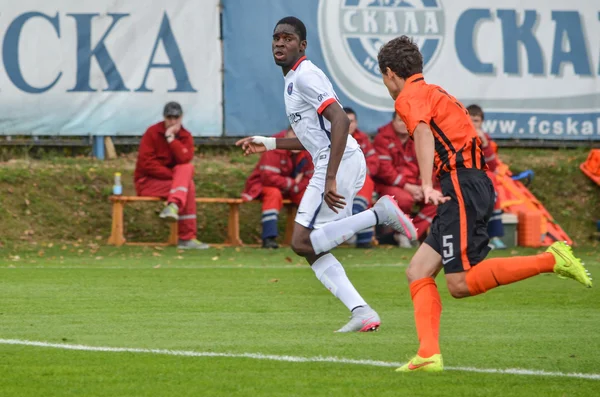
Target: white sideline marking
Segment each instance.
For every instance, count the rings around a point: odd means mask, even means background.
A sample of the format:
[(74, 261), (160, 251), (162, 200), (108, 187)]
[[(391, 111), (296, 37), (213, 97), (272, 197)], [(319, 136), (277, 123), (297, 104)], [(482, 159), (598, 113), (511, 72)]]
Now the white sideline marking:
[[(82, 345), (61, 344), (44, 342), (13, 339), (0, 339), (0, 344), (32, 346), (70, 350), (101, 352), (116, 352), (139, 353), (193, 357), (214, 357), (241, 358), (302, 363), (311, 362), (319, 362), (341, 364), (347, 364), (362, 365), (382, 367), (400, 367), (403, 363), (370, 360), (366, 360), (319, 356), (313, 357), (305, 357), (282, 355), (274, 355), (255, 353), (227, 353), (184, 351), (160, 349), (126, 348), (114, 347), (102, 347)], [(445, 370), (484, 373), (559, 377), (576, 378), (596, 380), (600, 380), (600, 374), (580, 373), (572, 373), (552, 372), (540, 370), (517, 369), (485, 369), (470, 367), (445, 367)]]
[[(120, 269), (131, 270), (145, 270), (152, 269), (153, 265), (143, 266), (102, 266), (98, 264), (92, 264), (89, 266), (39, 266), (30, 266), (25, 262), (20, 266), (18, 261), (13, 263), (15, 264), (0, 266), (0, 269), (8, 269), (12, 270), (17, 269), (60, 269), (93, 270), (97, 269), (104, 270)], [(165, 264), (160, 266), (163, 269), (276, 269), (309, 269), (307, 262), (300, 265), (276, 265), (272, 266), (242, 265), (191, 265), (176, 265), (176, 266)], [(344, 265), (344, 268), (395, 268), (406, 267), (407, 264), (352, 264), (348, 265)]]

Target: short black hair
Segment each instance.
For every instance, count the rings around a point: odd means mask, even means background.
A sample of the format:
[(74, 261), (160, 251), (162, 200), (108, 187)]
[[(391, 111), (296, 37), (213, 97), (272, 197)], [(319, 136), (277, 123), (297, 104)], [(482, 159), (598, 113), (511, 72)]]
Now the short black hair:
[(393, 71), (399, 78), (407, 79), (411, 76), (417, 74), (422, 73), (423, 69), (423, 57), (414, 41), (405, 34), (400, 37), (393, 39), (381, 47), (378, 56), (379, 67), (382, 74), (386, 73), (387, 68)]
[(346, 114), (353, 114), (356, 118), (356, 112), (350, 107), (344, 107), (343, 109)]
[(483, 121), (484, 119), (484, 114), (483, 110), (480, 106), (476, 104), (472, 104), (467, 107), (467, 110), (470, 116), (480, 116)]
[(305, 41), (307, 38), (307, 31), (304, 23), (299, 19), (293, 16), (289, 16), (281, 19), (276, 24), (275, 28), (280, 25), (284, 24), (291, 25), (295, 30), (299, 37), (301, 41)]

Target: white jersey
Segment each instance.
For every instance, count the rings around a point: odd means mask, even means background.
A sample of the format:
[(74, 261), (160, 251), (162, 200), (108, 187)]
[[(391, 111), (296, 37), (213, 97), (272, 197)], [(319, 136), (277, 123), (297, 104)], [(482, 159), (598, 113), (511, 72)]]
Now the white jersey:
[[(284, 94), (286, 110), (290, 123), (296, 135), (304, 147), (311, 155), (315, 164), (320, 152), (330, 148), (331, 123), (322, 116), (322, 112), (331, 104), (339, 101), (331, 83), (324, 73), (310, 61), (304, 55), (285, 76), (285, 90)], [(349, 135), (345, 150), (345, 154), (359, 149), (359, 145), (353, 137)]]

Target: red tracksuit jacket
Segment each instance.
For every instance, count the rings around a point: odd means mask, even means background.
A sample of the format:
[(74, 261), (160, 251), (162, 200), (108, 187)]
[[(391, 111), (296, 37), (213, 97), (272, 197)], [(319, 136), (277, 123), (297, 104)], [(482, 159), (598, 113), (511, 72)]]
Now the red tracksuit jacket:
[[(305, 150), (297, 154), (294, 154), (287, 150), (272, 150), (262, 154), (261, 158), (246, 182), (242, 197), (245, 200), (250, 201), (256, 198), (261, 194), (263, 186), (276, 187), (285, 193), (298, 193), (306, 189), (314, 171), (314, 167), (309, 153)], [(299, 173), (303, 173), (303, 177), (299, 184), (295, 184), (295, 178)], [(285, 137), (285, 131), (273, 136), (281, 138)]]
[(147, 129), (141, 140), (136, 165), (134, 177), (135, 182), (144, 177), (146, 177), (164, 180), (172, 179), (173, 175), (172, 169), (177, 165), (188, 163), (193, 159), (194, 151), (194, 145), (193, 138), (189, 131), (182, 127), (174, 140), (169, 144), (164, 137), (166, 130), (162, 121)]
[(487, 147), (481, 146), (484, 155), (485, 161), (488, 166), (488, 170), (493, 173), (496, 169), (498, 164), (496, 153), (497, 149), (497, 144), (492, 140), (490, 136), (486, 133), (486, 137), (488, 141)]
[(368, 175), (373, 176), (377, 174), (379, 169), (379, 158), (374, 147), (373, 146), (368, 135), (357, 129), (352, 135), (358, 143), (365, 157), (368, 171)]
[(408, 139), (403, 145), (396, 134), (391, 122), (380, 128), (374, 140), (373, 145), (378, 154), (379, 162), (379, 169), (376, 175), (372, 176), (375, 182), (383, 185), (403, 187), (406, 183), (417, 184), (419, 177), (419, 171), (413, 139)]

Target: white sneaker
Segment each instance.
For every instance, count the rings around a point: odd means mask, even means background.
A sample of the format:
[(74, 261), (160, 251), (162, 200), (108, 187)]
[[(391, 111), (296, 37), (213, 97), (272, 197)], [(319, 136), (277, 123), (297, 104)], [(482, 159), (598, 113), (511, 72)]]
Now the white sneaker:
[(404, 235), (400, 233), (394, 233), (394, 238), (397, 242), (398, 243), (398, 247), (403, 248), (413, 248), (413, 246), (410, 240)]
[(385, 195), (378, 200), (372, 208), (372, 209), (376, 214), (380, 224), (392, 227), (393, 229), (407, 237), (411, 241), (415, 241), (417, 238), (417, 233), (412, 221), (399, 207), (395, 199), (389, 195)]
[(343, 327), (336, 331), (340, 333), (355, 332), (368, 332), (375, 331), (379, 328), (381, 321), (378, 315), (369, 305), (357, 308), (353, 311), (349, 322)]
[(202, 250), (210, 248), (211, 247), (207, 244), (202, 242), (196, 239), (193, 239), (189, 240), (180, 240), (179, 239), (177, 248), (180, 249), (191, 249)]
[(170, 203), (161, 211), (159, 215), (160, 219), (161, 219), (168, 222), (177, 222), (178, 220), (178, 213), (179, 209), (177, 205), (174, 203)]
[(503, 241), (498, 237), (492, 237), (489, 242), (488, 245), (492, 250), (500, 250), (507, 249), (507, 248)]

